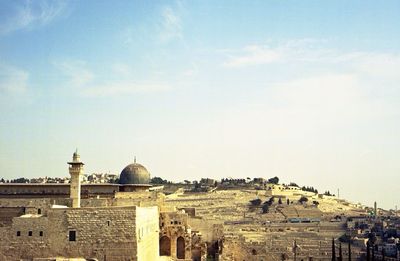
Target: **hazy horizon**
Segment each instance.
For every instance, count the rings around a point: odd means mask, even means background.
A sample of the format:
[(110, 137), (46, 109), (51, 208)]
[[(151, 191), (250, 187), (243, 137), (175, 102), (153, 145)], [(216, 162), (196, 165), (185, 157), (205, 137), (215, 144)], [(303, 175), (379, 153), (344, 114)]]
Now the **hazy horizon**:
[(178, 1), (21, 1), (0, 1), (0, 177), (7, 179), (44, 176), (55, 177), (68, 176), (67, 163), (77, 147), (84, 162), (86, 173), (105, 172), (118, 173), (136, 157), (155, 176), (174, 181), (197, 180), (204, 177), (213, 178), (279, 177), (283, 182), (295, 182), (300, 185), (313, 186), (321, 192), (328, 190), (336, 194), (338, 187), (342, 198), (372, 206), (375, 200), (381, 207), (394, 209), (400, 202), (396, 196), (400, 190), (400, 120), (400, 1), (394, 1)]

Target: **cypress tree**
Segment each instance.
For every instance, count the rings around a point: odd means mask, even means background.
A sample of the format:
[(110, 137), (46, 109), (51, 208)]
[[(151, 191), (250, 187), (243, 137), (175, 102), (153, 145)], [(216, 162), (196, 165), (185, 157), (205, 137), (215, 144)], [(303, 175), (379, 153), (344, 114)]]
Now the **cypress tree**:
[(343, 260), (342, 251), (342, 247), (340, 242), (339, 245), (339, 260), (342, 261)]
[(371, 248), (372, 246), (372, 261), (375, 261), (375, 253), (374, 244), (372, 244)]
[(348, 246), (348, 260), (351, 261), (351, 239), (349, 239)]
[(332, 261), (336, 261), (335, 245), (334, 239), (333, 237), (332, 240)]

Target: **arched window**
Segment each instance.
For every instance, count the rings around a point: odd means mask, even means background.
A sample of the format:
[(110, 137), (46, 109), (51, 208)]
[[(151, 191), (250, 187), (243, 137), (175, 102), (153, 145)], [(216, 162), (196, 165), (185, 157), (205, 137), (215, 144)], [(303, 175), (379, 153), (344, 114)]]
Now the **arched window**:
[(180, 237), (177, 238), (177, 251), (176, 255), (178, 259), (185, 259), (185, 242), (184, 238), (180, 236)]
[(159, 248), (160, 246), (159, 252), (160, 256), (171, 256), (171, 242), (170, 238), (166, 236), (162, 236), (160, 239), (160, 241)]
[(257, 251), (254, 249), (252, 249), (251, 253), (252, 251), (252, 255), (257, 255)]

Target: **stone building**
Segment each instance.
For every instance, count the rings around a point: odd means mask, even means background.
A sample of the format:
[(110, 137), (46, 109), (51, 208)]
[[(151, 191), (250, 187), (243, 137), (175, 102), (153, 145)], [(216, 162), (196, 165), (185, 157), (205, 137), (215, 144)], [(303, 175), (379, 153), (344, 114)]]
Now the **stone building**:
[(191, 230), (188, 225), (188, 215), (183, 212), (170, 211), (172, 212), (161, 212), (160, 215), (160, 256), (169, 256), (173, 258), (180, 259), (186, 259), (191, 260)]
[(62, 256), (72, 258), (89, 258), (101, 260), (157, 260), (159, 254), (153, 249), (158, 249), (158, 237), (159, 233), (158, 220), (158, 207), (140, 207), (132, 206), (130, 207), (61, 208), (53, 208), (48, 210), (46, 215), (32, 214), (27, 214), (14, 218), (11, 227), (1, 227), (4, 237), (0, 244), (0, 260), (31, 260), (35, 258), (40, 258)]
[[(79, 154), (75, 151), (72, 162), (68, 162), (71, 179), (71, 184), (0, 184), (0, 233), (3, 237), (0, 241), (0, 260), (35, 260), (41, 258), (63, 257), (68, 258), (80, 258), (96, 260), (156, 260), (160, 259), (160, 254), (169, 260), (192, 260), (192, 231), (187, 221), (188, 215), (183, 211), (178, 211), (171, 209), (160, 211), (163, 207), (165, 195), (157, 191), (149, 191), (150, 186), (150, 175), (144, 166), (135, 161), (124, 168), (120, 174), (120, 184), (80, 184), (83, 172), (83, 166)], [(196, 251), (200, 257), (205, 253), (197, 246)]]

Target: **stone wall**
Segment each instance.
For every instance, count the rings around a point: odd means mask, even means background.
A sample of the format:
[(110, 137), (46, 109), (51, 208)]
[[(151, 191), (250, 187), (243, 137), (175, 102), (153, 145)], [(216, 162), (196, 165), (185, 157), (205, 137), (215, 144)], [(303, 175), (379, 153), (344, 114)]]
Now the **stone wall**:
[(47, 215), (29, 214), (14, 218), (11, 227), (1, 227), (0, 231), (3, 236), (0, 245), (0, 260), (12, 260), (40, 258), (59, 256), (64, 256), (74, 258), (96, 258), (100, 260), (155, 260), (155, 256), (158, 256), (158, 207), (142, 208), (133, 206), (129, 207), (81, 208), (47, 209)]
[[(192, 246), (192, 236), (191, 229), (188, 224), (188, 214), (181, 212), (160, 212), (160, 238), (161, 252), (167, 252), (170, 254), (164, 254), (174, 259), (191, 260), (192, 256), (191, 250)], [(163, 242), (169, 242), (164, 244)]]
[(147, 207), (145, 208), (137, 208), (136, 217), (136, 234), (138, 235), (137, 240), (137, 247), (138, 251), (137, 260), (157, 260), (159, 256), (159, 215), (157, 207)]
[(196, 231), (200, 232), (204, 241), (208, 242), (212, 242), (219, 239), (222, 234), (220, 235), (215, 229), (219, 226), (223, 226), (222, 222), (206, 220), (204, 218), (200, 217), (189, 217), (188, 222), (190, 226), (191, 227)]
[(23, 214), (46, 214), (47, 210), (51, 208), (52, 205), (70, 205), (70, 199), (66, 198), (29, 198), (31, 199), (23, 198), (0, 198), (0, 212), (8, 211), (5, 208), (23, 208)]

